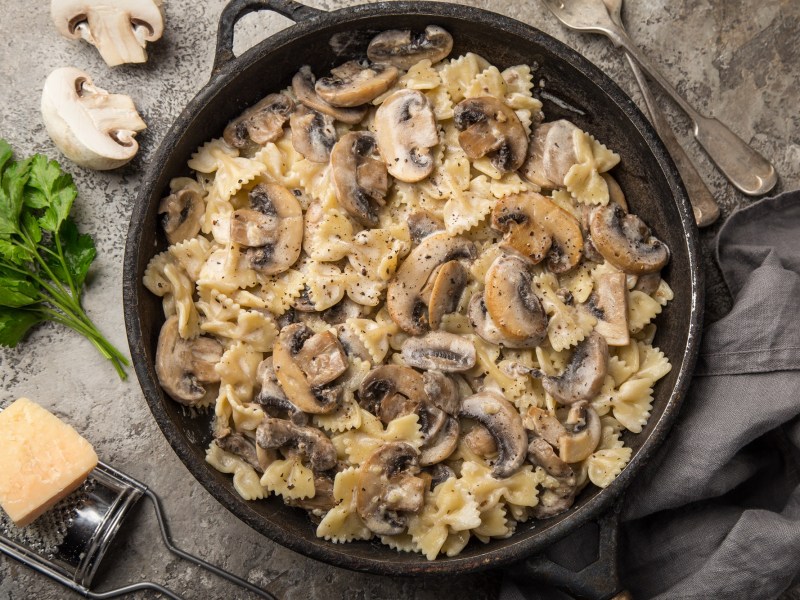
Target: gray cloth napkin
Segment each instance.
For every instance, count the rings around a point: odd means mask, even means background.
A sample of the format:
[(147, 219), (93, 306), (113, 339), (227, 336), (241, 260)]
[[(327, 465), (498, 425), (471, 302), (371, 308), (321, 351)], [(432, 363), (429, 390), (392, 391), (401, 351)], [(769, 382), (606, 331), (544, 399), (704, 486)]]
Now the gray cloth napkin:
[[(696, 374), (678, 419), (666, 441), (626, 493), (623, 507), (620, 557), (622, 582), (636, 600), (731, 599), (774, 599), (800, 579), (800, 190), (757, 202), (733, 214), (722, 227), (717, 240), (717, 258), (735, 304), (729, 314), (705, 328)], [(547, 600), (565, 597), (536, 583), (515, 583), (505, 578), (500, 600)]]

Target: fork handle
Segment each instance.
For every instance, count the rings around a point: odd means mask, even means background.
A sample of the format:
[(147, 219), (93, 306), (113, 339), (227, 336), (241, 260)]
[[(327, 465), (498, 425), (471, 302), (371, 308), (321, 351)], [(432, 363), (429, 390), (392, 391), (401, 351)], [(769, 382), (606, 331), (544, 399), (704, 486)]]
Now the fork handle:
[(726, 177), (744, 194), (755, 196), (764, 194), (774, 187), (777, 182), (777, 174), (772, 164), (717, 119), (707, 117), (697, 112), (672, 86), (661, 74), (649, 60), (633, 43), (625, 32), (616, 27), (608, 33), (614, 43), (620, 46), (637, 61), (647, 75), (658, 83), (687, 114), (693, 121), (695, 138)]

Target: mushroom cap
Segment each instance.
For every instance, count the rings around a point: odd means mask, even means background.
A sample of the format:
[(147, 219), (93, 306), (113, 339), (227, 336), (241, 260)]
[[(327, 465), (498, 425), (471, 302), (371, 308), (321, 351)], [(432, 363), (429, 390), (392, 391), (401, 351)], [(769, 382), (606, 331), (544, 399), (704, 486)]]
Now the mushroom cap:
[(449, 376), (440, 371), (432, 370), (427, 370), (422, 373), (424, 389), (425, 393), (432, 404), (446, 413), (450, 415), (457, 415), (460, 407), (460, 392), (458, 384)]
[(167, 238), (168, 243), (172, 245), (194, 237), (199, 233), (205, 211), (205, 205), (201, 196), (197, 190), (189, 188), (183, 188), (163, 198), (158, 208), (158, 213), (161, 217), (161, 224)]
[(421, 292), (436, 267), (451, 260), (460, 259), (474, 259), (476, 252), (474, 243), (464, 238), (452, 236), (444, 232), (431, 234), (412, 250), (398, 269), (388, 286), (386, 305), (391, 317), (398, 326), (406, 332), (417, 335), (425, 332), (429, 327), (427, 309), (422, 299)]
[(337, 199), (342, 207), (363, 226), (373, 228), (378, 225), (378, 216), (374, 204), (383, 205), (385, 195), (388, 189), (388, 176), (385, 164), (377, 158), (377, 140), (371, 132), (359, 131), (345, 134), (333, 147), (330, 158), (331, 172)]
[(511, 349), (532, 348), (540, 344), (542, 340), (537, 336), (532, 338), (520, 340), (515, 340), (504, 335), (494, 321), (488, 311), (483, 292), (477, 292), (472, 297), (468, 306), (467, 314), (474, 331), (483, 339), (493, 344), (503, 346)]
[(335, 448), (331, 440), (322, 431), (315, 427), (300, 426), (287, 420), (266, 416), (258, 427), (256, 434), (256, 442), (262, 449), (284, 449), (300, 455), (306, 460), (314, 472), (323, 472), (335, 467), (337, 463), (337, 457)]
[(394, 83), (399, 75), (398, 69), (393, 66), (384, 64), (362, 65), (359, 61), (353, 60), (331, 69), (331, 77), (320, 78), (315, 84), (315, 90), (318, 96), (331, 105), (337, 107), (355, 107), (368, 103), (388, 90)]
[(517, 343), (524, 342), (538, 347), (547, 335), (547, 316), (538, 298), (533, 290), (533, 278), (529, 271), (526, 261), (516, 256), (501, 256), (496, 258), (487, 272), (484, 299), (485, 304), (492, 321), (503, 336)]
[(378, 148), (390, 174), (401, 181), (414, 183), (424, 179), (432, 172), (435, 165), (431, 149), (440, 143), (433, 107), (429, 99), (419, 90), (402, 89), (393, 93), (381, 104), (376, 113), (375, 123)]
[(42, 93), (41, 112), (48, 133), (59, 150), (68, 158), (80, 166), (98, 170), (107, 170), (119, 167), (130, 161), (139, 149), (134, 135), (146, 128), (131, 99), (127, 95), (113, 94), (94, 86), (91, 78), (87, 73), (71, 67), (65, 67), (53, 71), (46, 79)]
[(650, 230), (641, 218), (633, 214), (627, 214), (617, 203), (595, 208), (590, 219), (590, 232), (595, 247), (608, 262), (626, 273), (639, 274), (658, 272), (668, 262), (670, 255), (669, 248), (661, 241), (651, 234)]
[(597, 278), (593, 291), (585, 303), (580, 305), (582, 309), (588, 312), (597, 319), (595, 330), (598, 334), (602, 335), (610, 346), (626, 346), (630, 341), (628, 318), (628, 293), (625, 273), (620, 272), (616, 273), (605, 273)]
[(71, 39), (78, 39), (82, 38), (97, 48), (108, 66), (114, 66), (125, 63), (146, 63), (147, 55), (144, 49), (147, 43), (160, 39), (164, 29), (164, 19), (161, 0), (51, 0), (51, 17), (60, 34)]
[(306, 106), (317, 111), (331, 116), (335, 119), (344, 123), (352, 125), (358, 124), (366, 115), (367, 107), (362, 107), (350, 108), (334, 107), (319, 97), (315, 90), (315, 85), (316, 79), (308, 65), (304, 65), (292, 79), (292, 88), (293, 92), (299, 101)]
[(401, 354), (406, 364), (422, 369), (440, 370), (446, 372), (456, 372), (467, 371), (475, 365), (476, 359), (476, 353), (474, 345), (471, 341), (463, 336), (443, 331), (432, 331), (421, 337), (410, 337), (402, 345)]
[(423, 59), (428, 59), (434, 64), (445, 58), (450, 54), (453, 44), (452, 36), (444, 29), (435, 25), (429, 25), (422, 33), (405, 30), (390, 30), (382, 32), (372, 39), (367, 49), (367, 55), (371, 61), (378, 63), (388, 63), (400, 69), (407, 70)]
[(294, 108), (294, 102), (287, 94), (275, 93), (267, 96), (254, 105), (245, 110), (242, 114), (228, 124), (223, 132), (223, 138), (231, 147), (242, 148), (250, 141), (262, 146), (277, 139), (283, 135), (283, 126), (289, 118)]
[(331, 151), (338, 137), (335, 127), (335, 121), (333, 117), (309, 108), (300, 104), (290, 116), (290, 124), (292, 135), (292, 144), (295, 150), (312, 162), (325, 163), (329, 162)]
[[(266, 217), (266, 221), (277, 221), (274, 227), (271, 241), (260, 246), (249, 248), (247, 252), (251, 267), (265, 275), (278, 274), (290, 268), (300, 256), (304, 231), (302, 209), (295, 195), (288, 189), (278, 184), (270, 183), (262, 183), (255, 186), (249, 193), (250, 206), (252, 210)], [(231, 219), (231, 228), (235, 227), (235, 219)]]
[(573, 138), (574, 132), (579, 130), (574, 124), (569, 121), (563, 119), (552, 122), (542, 123), (531, 133), (527, 157), (520, 171), (528, 180), (544, 189), (551, 189), (557, 187), (564, 187), (564, 178), (571, 167), (577, 163)]
[(462, 401), (460, 416), (476, 420), (487, 429), (494, 439), (497, 447), (498, 455), (493, 467), (492, 474), (494, 478), (505, 478), (510, 476), (521, 466), (525, 459), (528, 445), (527, 437), (520, 414), (514, 406), (500, 394), (490, 391), (483, 391), (468, 397)]
[(472, 160), (487, 156), (495, 168), (502, 172), (515, 171), (521, 167), (525, 159), (528, 148), (528, 137), (525, 129), (514, 111), (502, 101), (492, 96), (464, 99), (454, 108), (454, 123), (460, 131), (459, 142), (466, 155)]
[(409, 367), (393, 364), (379, 365), (371, 370), (362, 381), (359, 388), (359, 400), (362, 406), (374, 414), (380, 414), (380, 407), (385, 400), (397, 395), (407, 398), (416, 406), (426, 401), (425, 384), (422, 374)]
[(469, 281), (469, 273), (462, 263), (456, 260), (452, 260), (441, 265), (435, 274), (429, 279), (430, 289), (427, 302), (428, 306), (428, 316), (430, 328), (435, 330), (440, 327), (443, 316), (456, 311), (463, 292)]
[(159, 335), (155, 365), (157, 376), (162, 387), (175, 401), (188, 406), (192, 406), (205, 398), (206, 390), (202, 384), (219, 382), (219, 377), (214, 368), (221, 358), (223, 351), (221, 344), (212, 338), (201, 336), (188, 341), (179, 336), (178, 316), (171, 316), (163, 325)]
[(546, 391), (563, 404), (573, 404), (591, 399), (598, 394), (603, 384), (608, 368), (608, 346), (604, 337), (593, 330), (586, 338), (577, 345), (573, 354), (563, 373), (557, 376), (542, 376), (542, 385)]
[(571, 407), (565, 425), (568, 432), (559, 438), (558, 443), (560, 459), (567, 463), (576, 463), (588, 458), (595, 450), (600, 442), (602, 430), (600, 418), (596, 411), (586, 402), (578, 402)]
[(405, 442), (390, 442), (382, 445), (360, 466), (355, 494), (357, 512), (368, 528), (375, 533), (381, 535), (395, 535), (403, 532), (407, 525), (409, 513), (418, 512), (423, 506), (425, 481), (415, 475), (420, 472), (417, 451)]

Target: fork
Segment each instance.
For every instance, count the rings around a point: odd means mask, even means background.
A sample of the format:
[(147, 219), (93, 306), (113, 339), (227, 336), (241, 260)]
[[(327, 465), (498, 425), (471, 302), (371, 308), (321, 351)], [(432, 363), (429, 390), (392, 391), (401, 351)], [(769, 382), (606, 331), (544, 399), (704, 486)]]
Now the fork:
[(763, 195), (774, 187), (777, 182), (777, 174), (772, 164), (717, 119), (704, 116), (697, 111), (682, 97), (633, 43), (624, 30), (613, 22), (603, 0), (542, 0), (552, 13), (564, 24), (572, 29), (607, 35), (616, 46), (621, 47), (636, 60), (645, 72), (662, 87), (693, 121), (694, 136), (725, 176), (743, 193), (752, 196)]
[[(640, 68), (633, 58), (626, 51), (625, 55), (640, 88), (653, 125), (667, 148), (674, 161), (684, 183), (692, 206), (695, 219), (698, 227), (704, 227), (710, 225), (716, 221), (720, 213), (717, 203), (692, 162), (678, 141), (664, 114), (657, 103)], [(624, 26), (621, 14), (623, 0), (603, 0), (611, 19), (624, 32)]]

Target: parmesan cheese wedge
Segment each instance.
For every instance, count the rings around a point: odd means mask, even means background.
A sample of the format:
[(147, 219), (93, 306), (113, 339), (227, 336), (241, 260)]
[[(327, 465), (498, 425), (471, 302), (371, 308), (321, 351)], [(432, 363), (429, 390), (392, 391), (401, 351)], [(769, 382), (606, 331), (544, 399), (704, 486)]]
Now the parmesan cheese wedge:
[(92, 446), (71, 427), (45, 409), (27, 398), (20, 398), (0, 413), (0, 473), (0, 505), (17, 526), (25, 527), (81, 485), (97, 464), (98, 458)]

